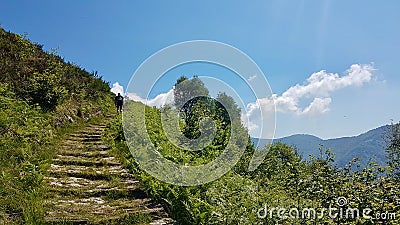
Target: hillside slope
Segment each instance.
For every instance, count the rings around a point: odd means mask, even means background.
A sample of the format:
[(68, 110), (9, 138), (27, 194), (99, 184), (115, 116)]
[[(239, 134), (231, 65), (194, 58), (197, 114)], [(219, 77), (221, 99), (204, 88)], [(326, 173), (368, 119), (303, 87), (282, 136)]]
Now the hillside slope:
[[(330, 148), (336, 155), (336, 162), (338, 166), (343, 167), (354, 158), (359, 158), (362, 165), (367, 164), (371, 158), (379, 164), (384, 164), (385, 160), (385, 142), (383, 137), (389, 126), (383, 126), (356, 136), (331, 139), (324, 140), (312, 135), (298, 134), (273, 140), (276, 142), (281, 142), (296, 147), (303, 158), (308, 159), (310, 155), (318, 155), (320, 145), (324, 148)], [(255, 144), (258, 140), (260, 141), (259, 146), (264, 146), (269, 140), (263, 139), (251, 138)]]
[(90, 73), (71, 63), (66, 62), (54, 53), (48, 53), (43, 50), (41, 45), (31, 42), (20, 35), (7, 32), (0, 28), (0, 172), (0, 224), (40, 224), (44, 214), (43, 201), (46, 190), (43, 179), (50, 162), (58, 148), (58, 140), (66, 131), (83, 123), (109, 114), (113, 104), (109, 85), (94, 73)]
[[(13, 93), (13, 96), (20, 101), (24, 101), (30, 105), (38, 107), (44, 112), (58, 112), (65, 110), (69, 117), (87, 117), (92, 111), (102, 111), (106, 110), (106, 106), (110, 106), (111, 101), (109, 84), (102, 80), (97, 74), (97, 72), (90, 73), (70, 62), (66, 62), (54, 52), (50, 53), (43, 51), (42, 45), (30, 41), (24, 38), (20, 35), (4, 31), (0, 26), (0, 85), (8, 91)], [(62, 109), (67, 105), (66, 109)]]

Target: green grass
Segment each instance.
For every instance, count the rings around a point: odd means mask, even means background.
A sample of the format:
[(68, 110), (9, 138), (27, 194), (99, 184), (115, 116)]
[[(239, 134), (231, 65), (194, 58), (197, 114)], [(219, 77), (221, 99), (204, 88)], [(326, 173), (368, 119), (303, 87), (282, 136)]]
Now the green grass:
[(146, 213), (137, 212), (135, 213), (125, 215), (120, 218), (116, 220), (110, 221), (105, 221), (100, 223), (100, 224), (119, 225), (136, 225), (147, 224), (151, 222), (152, 220), (152, 219), (150, 215)]
[[(55, 128), (52, 126), (53, 118), (50, 113), (43, 113), (34, 107), (27, 105), (25, 102), (14, 99), (11, 93), (0, 96), (0, 189), (0, 224), (38, 224), (43, 217), (45, 210), (42, 203), (46, 192), (46, 187), (43, 178), (50, 166), (51, 160), (60, 148), (61, 141), (65, 138), (67, 134), (88, 124), (100, 122), (102, 118), (98, 118), (91, 120), (82, 120), (78, 123), (65, 124), (63, 128)], [(94, 176), (87, 173), (87, 177)]]
[[(152, 198), (165, 205), (170, 216), (180, 224), (306, 224), (371, 224), (375, 223), (390, 224), (400, 224), (400, 214), (399, 205), (396, 201), (400, 193), (400, 187), (398, 182), (387, 176), (388, 168), (373, 163), (354, 172), (348, 168), (343, 169), (335, 167), (335, 157), (329, 149), (320, 149), (321, 155), (308, 161), (302, 160), (293, 147), (280, 143), (273, 144), (261, 165), (254, 171), (247, 171), (248, 163), (252, 156), (251, 154), (244, 155), (238, 165), (219, 179), (207, 184), (191, 187), (183, 187), (167, 184), (156, 179), (141, 169), (132, 156), (125, 141), (121, 124), (121, 118), (117, 118), (107, 131), (111, 149), (120, 161), (135, 174), (136, 178), (140, 181), (142, 189)], [(396, 213), (396, 218), (389, 221), (380, 220), (370, 221), (362, 218), (358, 219), (344, 218), (337, 220), (326, 218), (310, 221), (306, 218), (290, 219), (280, 219), (276, 213), (270, 218), (261, 219), (257, 217), (257, 210), (267, 204), (269, 209), (283, 207), (288, 209), (293, 208), (327, 208), (336, 206), (336, 199), (341, 196), (346, 197), (349, 202), (348, 206), (361, 209), (369, 207), (376, 212), (385, 212)], [(168, 146), (161, 143), (165, 140), (161, 128), (155, 127), (153, 135), (159, 135), (154, 139), (162, 150), (166, 152), (166, 156), (174, 154)], [(147, 108), (154, 114), (147, 117), (150, 123), (157, 124), (157, 108)], [(136, 134), (139, 143), (141, 136)], [(247, 151), (251, 150), (251, 145)]]

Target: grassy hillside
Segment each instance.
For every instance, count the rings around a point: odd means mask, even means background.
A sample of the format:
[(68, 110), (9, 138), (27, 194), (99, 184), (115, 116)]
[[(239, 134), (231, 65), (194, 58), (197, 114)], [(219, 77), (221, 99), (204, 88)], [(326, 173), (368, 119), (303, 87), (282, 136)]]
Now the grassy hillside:
[[(355, 171), (351, 170), (352, 164), (347, 165), (344, 169), (335, 167), (335, 158), (329, 150), (322, 150), (316, 157), (312, 157), (309, 161), (304, 161), (294, 148), (279, 142), (271, 146), (266, 157), (260, 166), (254, 171), (248, 171), (247, 166), (254, 150), (251, 144), (247, 146), (246, 153), (235, 167), (219, 179), (203, 185), (185, 187), (168, 184), (156, 179), (141, 168), (132, 156), (130, 150), (138, 153), (143, 149), (150, 149), (151, 145), (156, 146), (159, 153), (173, 162), (188, 165), (198, 165), (213, 160), (221, 151), (220, 146), (225, 139), (216, 138), (210, 146), (198, 152), (193, 152), (181, 150), (172, 144), (166, 137), (160, 121), (161, 112), (170, 108), (159, 109), (145, 106), (141, 103), (129, 102), (127, 110), (144, 107), (147, 127), (143, 127), (134, 115), (130, 116), (125, 114), (125, 122), (130, 126), (128, 136), (125, 136), (119, 118), (114, 122), (109, 133), (114, 140), (114, 151), (118, 153), (125, 166), (129, 168), (134, 172), (149, 195), (166, 205), (170, 215), (181, 224), (358, 224), (373, 224), (377, 223), (392, 224), (399, 224), (400, 217), (398, 204), (400, 191), (399, 182), (385, 176), (389, 169), (373, 164)], [(362, 217), (354, 218), (350, 215), (346, 216), (331, 218), (326, 213), (320, 218), (321, 211), (333, 207), (344, 211), (356, 208), (361, 211), (366, 208), (371, 209), (371, 217)], [(291, 217), (287, 214), (279, 216), (276, 210), (280, 208), (290, 209), (294, 208), (300, 211), (299, 216)], [(301, 215), (302, 209), (315, 209), (318, 214), (315, 218)], [(152, 142), (151, 144), (144, 142), (144, 132), (148, 133)], [(347, 203), (339, 207), (338, 200), (345, 199)], [(387, 213), (385, 219), (375, 217), (381, 213)], [(266, 206), (268, 210), (273, 210), (271, 214), (263, 211)], [(129, 150), (126, 142), (135, 147)], [(261, 217), (257, 214), (261, 210)]]
[(57, 140), (65, 131), (87, 121), (109, 114), (112, 104), (112, 100), (109, 85), (93, 73), (89, 73), (78, 66), (66, 62), (56, 54), (43, 51), (42, 46), (26, 39), (19, 35), (7, 32), (0, 28), (0, 223), (21, 224), (39, 224), (44, 212), (42, 201), (46, 192), (43, 180), (43, 175), (47, 169), (50, 161), (57, 148)]

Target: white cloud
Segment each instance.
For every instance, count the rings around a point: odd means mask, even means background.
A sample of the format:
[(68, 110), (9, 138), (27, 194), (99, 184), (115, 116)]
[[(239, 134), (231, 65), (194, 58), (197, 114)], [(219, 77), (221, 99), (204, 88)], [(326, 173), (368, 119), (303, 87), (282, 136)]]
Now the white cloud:
[(242, 112), (241, 116), (241, 120), (244, 126), (247, 127), (249, 131), (256, 130), (258, 129), (258, 125), (253, 122), (255, 120), (250, 120), (250, 117), (249, 119), (248, 114), (243, 114)]
[(247, 79), (249, 82), (252, 81), (258, 77), (256, 75), (252, 75), (254, 76), (251, 76)]
[(166, 104), (172, 104), (174, 100), (174, 93), (173, 88), (166, 93), (162, 93), (156, 96), (155, 98), (151, 99), (146, 99), (142, 98), (135, 93), (127, 93), (127, 97), (131, 100), (138, 101), (148, 105), (149, 106), (153, 106), (160, 107)]
[(124, 92), (122, 91), (124, 90), (123, 86), (122, 86), (117, 82), (115, 83), (114, 83), (111, 89), (111, 92), (117, 95), (119, 93), (121, 93), (122, 96)]
[[(346, 72), (343, 77), (336, 73), (328, 73), (324, 70), (314, 73), (308, 78), (304, 84), (297, 84), (289, 88), (280, 95), (274, 94), (268, 98), (257, 99), (257, 101), (247, 105), (246, 115), (242, 118), (247, 118), (251, 122), (244, 122), (245, 126), (247, 124), (250, 131), (259, 129), (260, 128), (254, 124), (260, 124), (262, 120), (265, 120), (265, 117), (270, 117), (274, 107), (276, 107), (276, 112), (289, 113), (300, 116), (302, 115), (315, 116), (328, 112), (330, 110), (329, 106), (332, 100), (330, 96), (333, 92), (346, 87), (353, 86), (360, 86), (372, 80), (372, 72), (375, 70), (372, 65), (365, 65), (353, 64)], [(311, 99), (312, 99), (311, 103), (303, 109), (299, 104), (302, 99)]]
[(370, 81), (372, 77), (372, 71), (375, 69), (370, 65), (364, 65), (354, 64), (346, 71), (346, 75), (342, 77), (335, 73), (328, 73), (323, 70), (315, 73), (310, 76), (307, 80), (306, 85), (300, 85), (298, 84), (290, 88), (282, 94), (282, 97), (289, 97), (297, 99), (306, 96), (312, 97), (315, 96), (328, 96), (332, 92), (339, 89), (349, 86), (359, 86), (366, 82)]
[[(142, 98), (135, 93), (126, 93), (127, 98), (134, 101), (138, 101), (148, 105), (153, 106), (160, 107), (166, 104), (170, 104), (173, 103), (174, 99), (173, 89), (172, 89), (166, 93), (162, 93), (156, 96), (155, 98), (151, 99), (146, 99)], [(123, 92), (124, 88), (117, 82), (115, 83), (114, 83), (111, 89), (111, 91), (115, 94), (121, 93), (121, 94), (125, 93)]]
[(310, 104), (309, 106), (304, 109), (301, 113), (304, 114), (313, 116), (316, 115), (328, 112), (330, 109), (329, 110), (329, 105), (331, 102), (331, 98), (315, 98)]

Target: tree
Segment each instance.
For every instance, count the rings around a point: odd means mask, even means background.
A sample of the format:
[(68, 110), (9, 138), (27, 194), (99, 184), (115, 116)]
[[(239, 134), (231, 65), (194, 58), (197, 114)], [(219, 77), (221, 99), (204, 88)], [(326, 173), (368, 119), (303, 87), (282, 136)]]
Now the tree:
[[(216, 103), (217, 113), (223, 118), (224, 122), (228, 124), (232, 121), (240, 120), (241, 111), (240, 109), (232, 97), (223, 92), (218, 94), (216, 99)], [(231, 115), (228, 115), (230, 111)]]
[(190, 79), (183, 76), (178, 79), (176, 84), (174, 88), (174, 99), (175, 107), (179, 110), (181, 118), (185, 121), (185, 125), (183, 129), (183, 132), (187, 138), (193, 139), (197, 139), (200, 134), (199, 125), (200, 119), (211, 112), (209, 106), (210, 101), (209, 92), (202, 81), (196, 76)]
[(400, 179), (400, 122), (396, 123), (398, 124), (391, 124), (385, 137), (387, 144), (388, 144), (386, 148), (387, 158), (388, 162), (387, 163), (389, 167), (390, 167), (392, 172), (392, 176), (397, 179)]
[(209, 95), (209, 90), (205, 87), (203, 82), (196, 76), (190, 79), (183, 76), (178, 79), (174, 89), (174, 95), (175, 105), (177, 109), (181, 112), (185, 113), (185, 116), (189, 116), (191, 110), (194, 105), (201, 99), (207, 98)]

